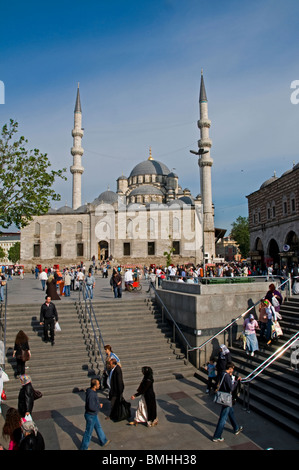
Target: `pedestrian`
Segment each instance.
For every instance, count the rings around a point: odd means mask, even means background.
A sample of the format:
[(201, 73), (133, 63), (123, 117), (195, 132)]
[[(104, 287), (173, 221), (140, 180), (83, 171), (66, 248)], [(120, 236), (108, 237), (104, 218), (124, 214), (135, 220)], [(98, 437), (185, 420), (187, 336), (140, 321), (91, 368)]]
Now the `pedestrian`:
[(31, 376), (24, 374), (20, 376), (21, 387), (18, 398), (18, 411), (22, 418), (30, 418), (32, 413), (34, 402), (34, 390), (31, 381)]
[(42, 286), (42, 290), (45, 291), (46, 283), (46, 282), (48, 278), (47, 273), (46, 274), (45, 269), (43, 269), (43, 271), (39, 274), (39, 278), (41, 282)]
[(246, 339), (246, 353), (252, 355), (250, 356), (254, 356), (255, 351), (259, 350), (258, 342), (256, 334), (256, 329), (260, 328), (259, 327), (258, 323), (255, 319), (253, 314), (250, 314), (248, 318), (244, 320), (243, 328)]
[(266, 310), (266, 304), (268, 304), (268, 300), (262, 300), (259, 306), (259, 318), (258, 323), (259, 321), (260, 334), (259, 339), (263, 341), (265, 340), (265, 336), (267, 327), (268, 317)]
[[(214, 433), (213, 440), (215, 442), (225, 440), (222, 436), (223, 430), (226, 422), (229, 417), (229, 419), (234, 431), (234, 434), (237, 435), (243, 430), (243, 426), (239, 426), (236, 421), (234, 413), (233, 405), (229, 406), (221, 405), (221, 410), (218, 422)], [(242, 379), (239, 376), (237, 380), (233, 377), (234, 365), (232, 362), (228, 362), (225, 371), (222, 376), (219, 388), (219, 392), (220, 391), (232, 394), (232, 392), (236, 389), (238, 385), (238, 381)]]
[(89, 270), (88, 275), (85, 280), (86, 290), (86, 297), (92, 299), (93, 299), (93, 290), (95, 286), (95, 279), (91, 272)]
[(275, 309), (275, 311), (279, 313), (281, 304), (282, 304), (283, 299), (281, 294), (276, 288), (275, 290), (275, 286), (273, 283), (269, 285), (269, 289), (266, 294), (265, 299), (269, 300)]
[(15, 341), (13, 353), (13, 357), (17, 358), (16, 359), (17, 364), (16, 371), (16, 375), (19, 376), (25, 374), (25, 367), (26, 361), (30, 360), (31, 354), (31, 353), (29, 345), (29, 339), (27, 335), (25, 334), (23, 330), (20, 330), (16, 336)]
[(155, 392), (154, 393), (153, 385), (154, 381), (152, 368), (148, 367), (142, 367), (143, 378), (135, 394), (131, 396), (132, 401), (139, 396), (141, 396), (135, 415), (134, 421), (133, 421), (128, 424), (136, 426), (139, 423), (146, 423), (147, 427), (152, 427), (158, 424), (157, 411)]
[(19, 446), (22, 436), (21, 426), (23, 421), (23, 419), (17, 409), (12, 407), (7, 410), (5, 418), (5, 422), (3, 426), (2, 435), (4, 439), (9, 438), (8, 450), (19, 450)]
[(23, 422), (21, 428), (23, 437), (20, 443), (19, 448), (20, 451), (29, 450), (35, 450), (40, 451), (45, 450), (45, 444), (44, 439), (42, 435), (38, 430), (37, 426), (35, 424), (33, 420)]
[(99, 401), (97, 391), (100, 387), (100, 383), (98, 379), (92, 379), (90, 386), (86, 391), (85, 410), (84, 416), (86, 421), (86, 427), (81, 445), (80, 450), (87, 450), (92, 436), (93, 430), (95, 429), (101, 446), (107, 446), (110, 442), (110, 440), (107, 440), (106, 436), (102, 428), (98, 417), (98, 413), (103, 405)]
[(226, 369), (227, 363), (232, 361), (231, 360), (231, 355), (229, 350), (223, 343), (220, 347), (216, 364), (217, 376), (217, 382), (219, 383), (223, 374)]
[(121, 367), (118, 364), (115, 358), (111, 358), (110, 361), (110, 371), (108, 379), (109, 393), (109, 401), (111, 402), (111, 406), (109, 418), (114, 420), (118, 415), (118, 411), (120, 403), (124, 389), (124, 385), (122, 371)]
[(115, 298), (121, 298), (122, 296), (122, 277), (120, 273), (120, 272), (115, 271), (112, 278), (112, 284)]
[(46, 282), (47, 287), (46, 290), (46, 295), (50, 297), (51, 297), (52, 300), (60, 300), (60, 297), (57, 292), (57, 285), (55, 277), (53, 274), (50, 274), (47, 281)]
[(6, 282), (6, 277), (4, 272), (3, 271), (0, 275), (0, 300), (1, 302), (4, 301), (4, 287), (5, 287), (7, 280)]
[(44, 341), (47, 342), (49, 341), (48, 330), (50, 327), (50, 340), (53, 347), (54, 344), (54, 338), (55, 322), (58, 322), (58, 315), (57, 310), (55, 304), (51, 302), (51, 297), (47, 296), (44, 304), (42, 304), (40, 314), (40, 325), (44, 325)]
[(66, 270), (64, 274), (64, 285), (65, 297), (69, 297), (70, 295), (70, 293), (71, 279), (72, 281), (71, 276), (68, 270)]
[(110, 371), (111, 371), (110, 359), (114, 358), (117, 362), (120, 367), (121, 367), (120, 359), (119, 358), (112, 350), (112, 349), (111, 345), (105, 345), (104, 348), (106, 355), (106, 364), (105, 369), (103, 373), (103, 384), (102, 382), (103, 388), (107, 388), (108, 387), (108, 383), (107, 383)]
[[(206, 369), (208, 373), (208, 380), (206, 392), (208, 394), (210, 393), (211, 389), (216, 389), (217, 381), (216, 367), (214, 359), (211, 359), (207, 365), (206, 364)], [(214, 381), (214, 385), (213, 383)]]

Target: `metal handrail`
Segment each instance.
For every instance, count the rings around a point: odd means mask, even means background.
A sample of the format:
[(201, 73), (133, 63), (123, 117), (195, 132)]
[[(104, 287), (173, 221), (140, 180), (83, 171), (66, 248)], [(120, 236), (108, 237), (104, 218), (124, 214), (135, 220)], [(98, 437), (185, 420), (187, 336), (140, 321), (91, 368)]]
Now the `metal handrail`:
[(298, 340), (299, 336), (299, 331), (294, 335), (285, 343), (279, 348), (261, 364), (249, 374), (245, 377), (241, 379), (241, 383), (249, 383), (259, 375), (277, 359), (282, 355)]
[(95, 314), (90, 291), (86, 287), (85, 281), (81, 281), (79, 289), (79, 303), (81, 303), (81, 296), (80, 294), (82, 289), (82, 294), (85, 305), (85, 312), (87, 312), (88, 316), (94, 336), (94, 355), (96, 355), (96, 345), (100, 354), (104, 367), (106, 366), (106, 362), (102, 354), (101, 349), (100, 343), (98, 339), (98, 335), (99, 335), (100, 340), (104, 348), (105, 345), (100, 328), (99, 327), (97, 319)]

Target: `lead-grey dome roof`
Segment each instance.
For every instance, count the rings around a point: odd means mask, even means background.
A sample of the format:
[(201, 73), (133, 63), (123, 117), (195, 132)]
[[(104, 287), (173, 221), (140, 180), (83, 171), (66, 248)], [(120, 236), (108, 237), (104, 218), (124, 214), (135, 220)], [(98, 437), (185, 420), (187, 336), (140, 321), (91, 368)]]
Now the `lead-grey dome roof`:
[(143, 175), (151, 175), (155, 174), (160, 175), (167, 175), (171, 172), (170, 171), (166, 165), (158, 161), (154, 160), (146, 160), (136, 165), (133, 169), (130, 174), (130, 177), (134, 176)]
[(94, 205), (97, 205), (101, 203), (101, 202), (105, 203), (109, 203), (111, 204), (117, 202), (118, 202), (118, 197), (116, 193), (112, 191), (108, 190), (100, 194), (93, 202)]
[(163, 192), (158, 188), (154, 186), (150, 185), (141, 185), (134, 189), (133, 189), (129, 195), (129, 196), (138, 195), (163, 195)]

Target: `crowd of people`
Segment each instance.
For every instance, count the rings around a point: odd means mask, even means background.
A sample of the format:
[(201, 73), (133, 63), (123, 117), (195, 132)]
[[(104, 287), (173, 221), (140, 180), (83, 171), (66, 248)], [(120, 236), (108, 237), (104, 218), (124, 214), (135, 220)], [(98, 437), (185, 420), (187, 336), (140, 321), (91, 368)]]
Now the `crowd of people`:
[[(133, 420), (131, 416), (131, 405), (123, 398), (124, 386), (122, 367), (119, 357), (113, 352), (110, 345), (105, 345), (106, 367), (101, 381), (97, 378), (92, 379), (89, 387), (86, 392), (85, 415), (86, 426), (80, 449), (84, 450), (88, 448), (94, 429), (102, 447), (106, 446), (110, 443), (105, 434), (98, 418), (98, 413), (102, 407), (97, 392), (99, 388), (108, 389), (108, 398), (110, 402), (110, 412), (105, 418), (116, 421), (127, 419), (132, 427), (142, 423), (150, 427), (158, 425), (156, 398), (153, 386), (154, 381), (152, 368), (145, 366), (141, 368), (142, 380), (131, 400), (140, 398)], [(31, 357), (29, 339), (23, 331), (19, 331), (15, 340), (13, 356), (16, 360), (16, 375), (21, 384), (18, 401), (18, 409), (9, 408), (6, 414), (2, 437), (9, 439), (8, 450), (28, 449), (41, 450), (45, 448), (44, 440), (32, 418), (33, 405), (38, 393), (34, 390), (31, 378), (26, 372), (26, 363)], [(122, 281), (129, 282), (143, 277), (159, 284), (164, 279), (173, 279), (186, 282), (191, 279), (195, 280), (206, 275), (210, 277), (245, 276), (257, 275), (257, 271), (245, 265), (219, 265), (207, 268), (205, 274), (202, 266), (182, 265), (165, 267), (153, 266), (133, 269), (119, 266), (111, 269), (111, 276), (107, 274), (111, 268), (104, 263), (98, 271), (105, 278), (109, 277), (115, 298), (122, 298)], [(58, 267), (39, 269), (34, 270), (36, 279), (40, 280), (42, 290), (46, 292), (46, 301), (41, 305), (40, 322), (43, 327), (43, 340), (54, 345), (55, 326), (58, 321), (57, 309), (52, 300), (59, 300), (61, 295), (69, 296), (71, 290), (76, 291), (84, 281), (91, 297), (95, 286), (95, 264), (91, 265), (88, 269), (82, 264), (75, 268), (64, 268), (61, 272)], [(243, 322), (242, 345), (247, 354), (253, 356), (259, 349), (259, 343), (263, 342), (269, 345), (283, 333), (277, 320), (281, 319), (280, 308), (283, 299), (280, 291), (276, 290), (275, 285), (271, 283), (265, 297), (259, 305), (259, 314), (257, 318), (251, 313)], [(217, 357), (210, 360), (207, 366), (208, 376), (207, 393), (218, 390), (232, 395), (234, 404), (240, 389), (240, 378), (235, 374), (230, 352), (226, 345), (221, 345)], [(239, 434), (244, 428), (237, 424), (232, 406), (223, 405), (212, 441), (223, 441), (222, 434), (227, 418), (231, 422), (235, 434)], [(295, 264), (290, 273), (285, 266), (283, 271), (267, 269), (266, 279), (272, 279), (274, 275), (280, 276), (283, 282), (291, 273), (293, 289), (298, 275), (298, 269)], [(2, 270), (1, 279), (8, 283), (8, 275)]]

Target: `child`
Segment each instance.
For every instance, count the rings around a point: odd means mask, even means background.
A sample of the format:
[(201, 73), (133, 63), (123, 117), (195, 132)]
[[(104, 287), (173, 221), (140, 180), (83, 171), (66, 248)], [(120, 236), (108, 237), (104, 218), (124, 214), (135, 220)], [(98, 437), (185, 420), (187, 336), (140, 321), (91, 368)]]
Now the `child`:
[[(210, 393), (210, 392), (213, 387), (214, 391), (215, 391), (217, 383), (216, 368), (215, 362), (212, 358), (207, 365), (206, 368), (206, 369), (208, 372), (208, 382), (206, 392), (207, 394)], [(215, 382), (213, 386), (213, 381)]]

